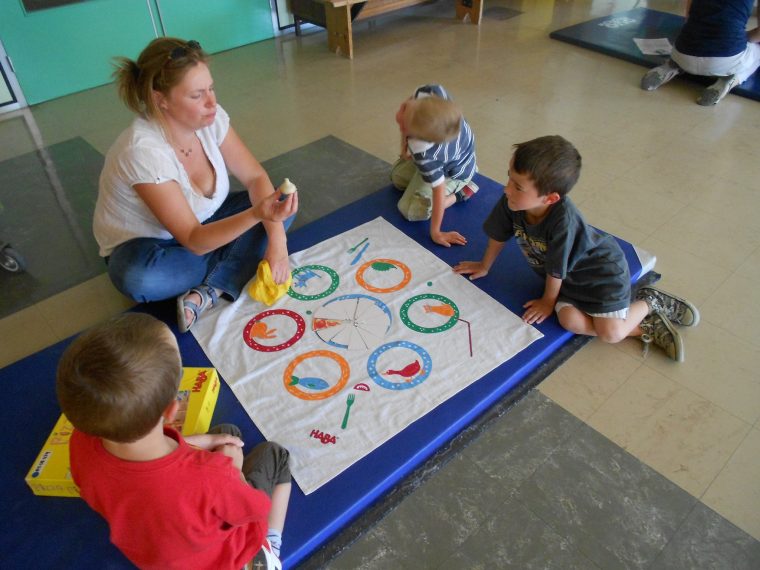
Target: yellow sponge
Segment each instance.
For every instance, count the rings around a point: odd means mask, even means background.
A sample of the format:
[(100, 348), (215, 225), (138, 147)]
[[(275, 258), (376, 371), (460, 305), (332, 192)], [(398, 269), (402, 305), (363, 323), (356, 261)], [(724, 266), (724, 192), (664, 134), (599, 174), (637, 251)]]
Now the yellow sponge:
[(257, 271), (256, 277), (249, 287), (248, 292), (253, 299), (261, 302), (268, 306), (272, 305), (281, 297), (286, 294), (292, 282), (292, 275), (289, 275), (287, 281), (282, 284), (275, 283), (272, 277), (271, 268), (266, 260), (262, 260), (259, 264)]

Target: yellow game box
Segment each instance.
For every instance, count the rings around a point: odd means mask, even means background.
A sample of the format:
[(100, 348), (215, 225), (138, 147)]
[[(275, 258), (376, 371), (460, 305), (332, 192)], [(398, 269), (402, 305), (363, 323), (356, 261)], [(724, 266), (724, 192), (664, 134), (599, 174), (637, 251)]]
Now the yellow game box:
[[(71, 477), (69, 465), (69, 457), (68, 442), (74, 427), (62, 413), (25, 479), (35, 495), (46, 496), (79, 497), (79, 492)], [(220, 385), (217, 371), (212, 368), (203, 368), (185, 367), (183, 371), (177, 397), (179, 409), (176, 419), (169, 425), (187, 436), (208, 431), (219, 393)]]

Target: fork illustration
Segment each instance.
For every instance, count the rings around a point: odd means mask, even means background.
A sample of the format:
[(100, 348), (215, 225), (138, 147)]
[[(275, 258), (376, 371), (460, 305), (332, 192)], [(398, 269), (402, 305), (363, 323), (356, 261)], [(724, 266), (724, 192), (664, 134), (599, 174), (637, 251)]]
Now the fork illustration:
[(352, 253), (358, 249), (358, 247), (368, 240), (368, 237), (365, 237), (364, 239), (354, 246), (348, 249), (347, 252), (348, 253)]
[(348, 423), (349, 417), (350, 409), (353, 404), (355, 399), (355, 395), (351, 393), (347, 398), (347, 405), (346, 410), (341, 427), (342, 429), (346, 429)]

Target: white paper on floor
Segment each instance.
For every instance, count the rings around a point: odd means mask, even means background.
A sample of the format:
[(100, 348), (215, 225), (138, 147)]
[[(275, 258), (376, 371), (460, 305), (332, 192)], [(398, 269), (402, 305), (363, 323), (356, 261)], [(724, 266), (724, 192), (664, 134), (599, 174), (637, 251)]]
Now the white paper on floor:
[(290, 450), (292, 474), (304, 493), (311, 493), (422, 416), (541, 337), (541, 333), (522, 320), (381, 217), (290, 256), (293, 280), (290, 291), (270, 308), (254, 300), (245, 291), (234, 304), (224, 303), (203, 316), (192, 330), (198, 342), (264, 436)]

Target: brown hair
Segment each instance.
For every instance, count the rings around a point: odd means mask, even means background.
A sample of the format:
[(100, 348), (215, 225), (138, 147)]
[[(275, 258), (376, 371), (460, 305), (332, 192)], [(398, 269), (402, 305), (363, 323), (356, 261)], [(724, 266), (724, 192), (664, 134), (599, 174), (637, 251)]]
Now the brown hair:
[(412, 114), (408, 128), (409, 136), (434, 143), (443, 143), (456, 137), (460, 132), (462, 117), (461, 111), (457, 105), (451, 101), (435, 96), (431, 96), (409, 100), (408, 104), (412, 105)]
[(113, 60), (115, 69), (113, 76), (117, 83), (120, 98), (130, 110), (148, 119), (160, 119), (160, 113), (153, 98), (153, 90), (168, 96), (170, 90), (181, 82), (188, 70), (200, 63), (208, 64), (208, 56), (197, 42), (170, 37), (162, 37), (152, 40), (135, 61), (125, 57), (118, 57)]
[(535, 184), (540, 196), (544, 196), (554, 192), (562, 196), (568, 193), (576, 183), (579, 177), (581, 168), (581, 157), (578, 151), (569, 141), (558, 135), (551, 135), (537, 138), (526, 142), (515, 144), (512, 168), (516, 173), (529, 175)]
[(128, 313), (111, 319), (84, 332), (66, 349), (58, 365), (56, 387), (59, 402), (63, 412), (75, 427), (85, 433), (117, 442), (132, 442), (142, 437), (155, 427), (165, 409), (177, 395), (181, 371), (181, 364), (177, 343), (166, 325), (152, 316), (138, 313)]

